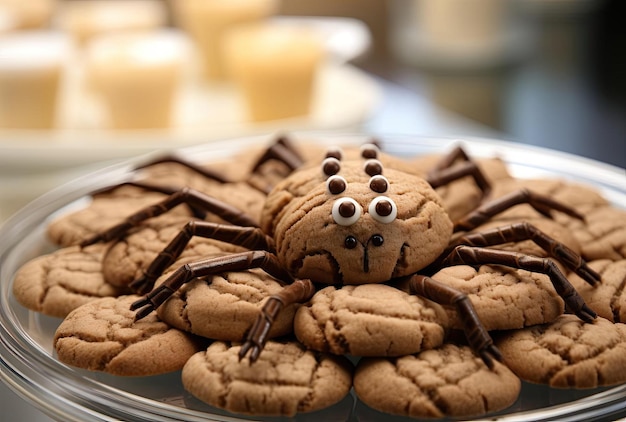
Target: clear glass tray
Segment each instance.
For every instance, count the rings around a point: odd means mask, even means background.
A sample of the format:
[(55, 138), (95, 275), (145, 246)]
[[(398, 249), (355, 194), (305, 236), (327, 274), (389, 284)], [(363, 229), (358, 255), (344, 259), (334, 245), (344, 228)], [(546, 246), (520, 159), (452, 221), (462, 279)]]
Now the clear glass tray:
[[(0, 230), (0, 352), (1, 379), (13, 390), (52, 417), (61, 420), (168, 420), (205, 421), (275, 420), (314, 421), (319, 419), (361, 421), (385, 420), (400, 421), (405, 419), (381, 414), (360, 403), (353, 393), (331, 408), (316, 413), (299, 415), (294, 419), (250, 418), (229, 414), (208, 406), (193, 397), (183, 389), (179, 372), (153, 377), (122, 378), (70, 368), (56, 360), (52, 348), (52, 338), (60, 320), (29, 311), (17, 303), (11, 293), (14, 274), (24, 262), (55, 248), (45, 238), (45, 226), (56, 214), (84, 204), (89, 191), (127, 179), (134, 164), (145, 161), (147, 157), (142, 156), (79, 178), (35, 200), (6, 222)], [(474, 156), (499, 156), (509, 164), (511, 172), (517, 177), (558, 177), (593, 185), (616, 206), (626, 209), (626, 177), (621, 169), (571, 155), (492, 140), (412, 137), (380, 138), (386, 151), (404, 156), (445, 151), (458, 141)], [(515, 404), (504, 412), (485, 416), (494, 420), (610, 420), (626, 416), (626, 385), (592, 390), (562, 390), (524, 383), (522, 393)], [(268, 137), (254, 137), (217, 142), (178, 150), (183, 156), (200, 161), (219, 160), (248, 147), (268, 141)], [(327, 144), (358, 145), (370, 139), (365, 135), (294, 134), (296, 139), (322, 139)]]

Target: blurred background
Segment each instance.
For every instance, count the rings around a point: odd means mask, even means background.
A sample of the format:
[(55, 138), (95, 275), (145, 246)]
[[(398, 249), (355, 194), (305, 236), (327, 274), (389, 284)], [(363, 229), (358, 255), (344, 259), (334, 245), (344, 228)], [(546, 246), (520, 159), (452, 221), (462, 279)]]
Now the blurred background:
[[(597, 160), (624, 170), (626, 163), (626, 1), (617, 0), (169, 0), (0, 0), (0, 224), (34, 197), (93, 168), (156, 149), (166, 149), (235, 136), (284, 131), (314, 130), (453, 137), (485, 137), (549, 148)], [(7, 420), (44, 418), (36, 410), (20, 402), (2, 385), (0, 395)]]

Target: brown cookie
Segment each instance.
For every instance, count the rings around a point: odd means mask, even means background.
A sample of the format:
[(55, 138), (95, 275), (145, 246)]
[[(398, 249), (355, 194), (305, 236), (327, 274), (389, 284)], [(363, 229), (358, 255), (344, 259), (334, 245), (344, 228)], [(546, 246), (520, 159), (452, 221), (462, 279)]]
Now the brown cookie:
[[(470, 266), (461, 265), (445, 268), (436, 273), (433, 278), (468, 295), (482, 323), (487, 330), (513, 329), (552, 321), (564, 312), (564, 303), (557, 293), (546, 275), (499, 266), (491, 266), (483, 265), (477, 270)], [(450, 324), (456, 328), (462, 328), (463, 324), (453, 307), (446, 307), (450, 318)]]
[(190, 335), (167, 325), (152, 314), (140, 321), (134, 322), (135, 313), (130, 310), (131, 303), (139, 298), (136, 296), (124, 296), (117, 298), (104, 298), (84, 305), (71, 312), (57, 329), (54, 339), (54, 347), (60, 361), (73, 366), (94, 371), (100, 371), (123, 376), (144, 376), (160, 374), (181, 369), (188, 359), (200, 349), (196, 340)]
[[(148, 192), (142, 189), (130, 186), (122, 186), (109, 192), (96, 194), (86, 207), (62, 215), (51, 221), (47, 228), (47, 234), (51, 241), (61, 246), (68, 246), (77, 244), (83, 240), (120, 222), (133, 213), (145, 207), (163, 200), (166, 196), (160, 193)], [(176, 215), (184, 215), (191, 219), (191, 213), (187, 207), (178, 207), (172, 212)]]
[(76, 246), (60, 249), (50, 254), (37, 257), (23, 265), (16, 274), (13, 284), (13, 293), (16, 299), (24, 306), (31, 310), (55, 317), (63, 317), (76, 308), (84, 304), (103, 297), (116, 296), (127, 293), (126, 289), (116, 287), (105, 282), (102, 273), (101, 260), (107, 245), (96, 245), (82, 249)]
[(298, 309), (294, 323), (294, 330), (299, 341), (309, 348), (320, 351), (336, 354), (349, 354), (357, 356), (400, 356), (439, 346), (443, 343), (447, 318), (441, 306), (414, 295), (410, 295), (394, 287), (377, 284), (367, 284), (356, 286), (344, 286), (343, 288), (327, 287), (317, 292), (310, 302)]
[(220, 342), (212, 343), (206, 351), (198, 353), (191, 357), (183, 369), (182, 376), (184, 388), (201, 400), (211, 405), (231, 412), (258, 415), (275, 415), (292, 416), (298, 413), (310, 412), (328, 407), (339, 401), (347, 395), (352, 385), (352, 365), (345, 358), (312, 352), (295, 342), (282, 343), (269, 341), (256, 362), (252, 364), (246, 359), (240, 361), (238, 355), (241, 346)]
[[(180, 232), (192, 218), (166, 214), (158, 218), (151, 219), (143, 223), (140, 228), (132, 231), (126, 236), (111, 246), (103, 258), (102, 267), (105, 280), (113, 285), (126, 286), (136, 279), (139, 278), (157, 256)], [(224, 252), (240, 251), (245, 249), (223, 242), (199, 237), (193, 237), (183, 251), (181, 257), (192, 257), (196, 259)]]
[(626, 324), (614, 324), (600, 316), (592, 323), (585, 323), (575, 316), (567, 314), (562, 316), (552, 323), (531, 327), (509, 333), (495, 342), (502, 353), (504, 361), (519, 377), (530, 382), (545, 384), (560, 388), (594, 388), (600, 386), (612, 385), (626, 382)]
[[(234, 341), (242, 341), (246, 332), (253, 324), (263, 306), (271, 295), (279, 292), (284, 287), (261, 269), (237, 272), (229, 272), (213, 276), (207, 279), (196, 279), (182, 286), (157, 310), (159, 317), (172, 326), (210, 339)], [(294, 315), (297, 308), (295, 304), (284, 308), (279, 314), (269, 333), (269, 337), (281, 336), (292, 332)], [(164, 276), (157, 280), (157, 285), (165, 280), (172, 271), (187, 263), (198, 260), (187, 256), (177, 261)], [(214, 256), (224, 255), (220, 253)]]
[(354, 378), (354, 388), (359, 399), (369, 406), (383, 412), (416, 418), (433, 417), (439, 418), (447, 416), (458, 417), (477, 416), (507, 408), (515, 402), (520, 393), (521, 382), (507, 367), (496, 361), (493, 369), (489, 369), (480, 358), (475, 355), (469, 347), (445, 344), (439, 348), (425, 351), (415, 355), (404, 356), (398, 359), (368, 358), (362, 359), (357, 366)]
[(594, 208), (585, 214), (585, 222), (572, 221), (568, 226), (581, 245), (581, 252), (583, 257), (588, 260), (606, 259), (619, 260), (626, 258), (626, 210), (613, 207), (608, 205)]
[[(583, 215), (596, 208), (607, 205), (607, 200), (593, 187), (559, 179), (528, 179), (513, 178), (506, 180), (500, 180), (495, 183), (493, 187), (492, 197), (497, 198), (518, 190), (524, 188), (551, 198), (561, 203), (571, 207)], [(526, 218), (541, 217), (539, 213), (533, 209), (528, 205), (523, 204), (501, 213), (500, 217), (509, 219), (521, 216)], [(555, 218), (562, 223), (573, 220), (573, 218), (557, 212), (553, 212)]]
[(601, 275), (601, 282), (596, 286), (591, 286), (575, 274), (570, 274), (569, 279), (573, 285), (581, 295), (589, 307), (595, 311), (599, 316), (616, 323), (626, 323), (626, 259), (615, 261), (606, 259), (589, 262), (590, 267), (596, 271)]

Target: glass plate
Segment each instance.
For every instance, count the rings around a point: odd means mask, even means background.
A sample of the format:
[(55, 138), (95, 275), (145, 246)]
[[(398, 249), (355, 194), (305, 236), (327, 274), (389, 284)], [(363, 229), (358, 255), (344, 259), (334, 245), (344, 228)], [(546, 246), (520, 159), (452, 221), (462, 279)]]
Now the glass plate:
[[(179, 372), (159, 376), (130, 378), (118, 377), (71, 368), (56, 360), (52, 348), (52, 338), (60, 320), (29, 311), (17, 303), (11, 293), (14, 274), (23, 263), (36, 256), (52, 251), (54, 247), (45, 239), (45, 226), (55, 215), (85, 205), (88, 192), (128, 178), (135, 164), (148, 158), (142, 156), (79, 178), (37, 199), (8, 221), (0, 230), (0, 357), (2, 380), (20, 395), (52, 417), (61, 420), (175, 420), (198, 421), (282, 420), (309, 421), (324, 419), (361, 421), (384, 420), (400, 421), (406, 419), (381, 414), (360, 403), (353, 393), (331, 408), (315, 413), (299, 415), (295, 418), (248, 418), (227, 413), (208, 406), (193, 397), (183, 389)], [(412, 137), (394, 137), (388, 139), (380, 137), (386, 151), (403, 156), (446, 151), (455, 143), (460, 143), (474, 156), (499, 156), (507, 162), (514, 176), (527, 178), (540, 177), (559, 177), (594, 186), (617, 207), (626, 209), (626, 177), (621, 169), (571, 155), (492, 140)], [(514, 405), (503, 412), (486, 416), (491, 419), (514, 421), (562, 419), (586, 421), (598, 419), (608, 420), (626, 416), (626, 385), (590, 390), (562, 390), (525, 383), (520, 397)], [(222, 141), (178, 150), (180, 154), (193, 160), (206, 161), (223, 159), (237, 151), (269, 141), (267, 136)], [(331, 144), (359, 145), (371, 138), (367, 135), (294, 134), (294, 138)]]

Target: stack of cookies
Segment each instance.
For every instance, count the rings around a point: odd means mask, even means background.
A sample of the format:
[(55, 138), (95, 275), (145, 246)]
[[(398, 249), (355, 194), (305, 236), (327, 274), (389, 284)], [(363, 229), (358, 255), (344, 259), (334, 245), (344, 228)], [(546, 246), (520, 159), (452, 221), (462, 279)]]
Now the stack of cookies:
[[(87, 206), (57, 218), (48, 225), (48, 235), (59, 249), (25, 263), (13, 279), (13, 295), (25, 308), (62, 319), (53, 340), (58, 359), (71, 366), (123, 376), (149, 376), (180, 370), (184, 389), (210, 406), (234, 413), (261, 416), (290, 416), (348, 404), (347, 412), (381, 412), (412, 417), (472, 417), (502, 411), (516, 404), (524, 382), (544, 384), (557, 388), (591, 388), (626, 383), (626, 211), (613, 206), (592, 188), (560, 180), (520, 180), (511, 176), (502, 160), (480, 159), (477, 164), (492, 185), (489, 199), (501, 197), (523, 187), (555, 199), (585, 216), (583, 220), (553, 211), (550, 217), (525, 203), (500, 213), (475, 231), (526, 221), (584, 258), (602, 280), (597, 287), (556, 263), (598, 317), (591, 324), (570, 313), (548, 275), (499, 265), (455, 265), (430, 273), (431, 278), (466, 295), (503, 356), (489, 364), (469, 346), (462, 334), (465, 322), (456, 308), (412, 294), (402, 279), (376, 284), (336, 285), (329, 282), (304, 303), (287, 303), (272, 322), (267, 341), (256, 362), (241, 356), (242, 342), (268, 302), (292, 281), (277, 278), (260, 268), (229, 270), (195, 278), (183, 284), (154, 312), (139, 320), (130, 306), (141, 298), (132, 282), (150, 274), (150, 265), (191, 220), (229, 224), (214, 212), (200, 213), (195, 205), (181, 204), (131, 227), (120, 237), (81, 247), (81, 242), (123, 221), (126, 217), (166, 199), (184, 186), (200, 191), (258, 220), (272, 207), (279, 211), (284, 204), (265, 204), (269, 188), (292, 173), (288, 165), (273, 159), (256, 166), (263, 149), (221, 162), (188, 166), (169, 159), (138, 170), (133, 182), (95, 193)], [(197, 263), (244, 252), (248, 249), (216, 238), (193, 236), (156, 280), (155, 287), (171, 279), (178, 269)], [(470, 176), (435, 189), (443, 211), (454, 221), (478, 207), (485, 199)], [(382, 154), (378, 157), (383, 166), (424, 178), (440, 157), (415, 157), (405, 161)], [(320, 165), (327, 150), (308, 144), (296, 145), (304, 169)], [(502, 245), (497, 248), (549, 259), (547, 253), (530, 240)], [(359, 156), (358, 148), (346, 147), (343, 157)], [(360, 403), (354, 409), (348, 398), (353, 391)], [(306, 180), (297, 188), (307, 190)]]

